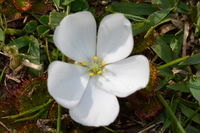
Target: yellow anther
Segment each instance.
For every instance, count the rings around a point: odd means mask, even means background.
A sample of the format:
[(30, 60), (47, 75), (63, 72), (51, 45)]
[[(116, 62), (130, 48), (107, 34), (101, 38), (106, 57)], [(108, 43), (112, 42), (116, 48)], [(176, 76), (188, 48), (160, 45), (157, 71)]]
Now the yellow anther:
[(92, 72), (89, 73), (90, 76), (94, 76), (95, 74)]
[(107, 65), (106, 64), (105, 61), (102, 61), (101, 64), (103, 66)]
[(99, 58), (96, 56), (94, 56), (93, 59), (97, 61)]
[(102, 75), (102, 70), (100, 70), (96, 73), (100, 75), (101, 73)]
[(85, 61), (83, 61), (82, 60), (81, 65), (85, 66), (87, 62)]

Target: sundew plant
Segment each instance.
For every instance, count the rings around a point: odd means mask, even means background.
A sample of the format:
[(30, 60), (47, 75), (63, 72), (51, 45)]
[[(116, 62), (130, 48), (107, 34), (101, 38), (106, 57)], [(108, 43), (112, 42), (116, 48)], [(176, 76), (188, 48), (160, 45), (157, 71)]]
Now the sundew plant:
[(200, 2), (191, 0), (75, 0), (0, 0), (0, 133), (122, 133), (200, 133), (200, 98)]

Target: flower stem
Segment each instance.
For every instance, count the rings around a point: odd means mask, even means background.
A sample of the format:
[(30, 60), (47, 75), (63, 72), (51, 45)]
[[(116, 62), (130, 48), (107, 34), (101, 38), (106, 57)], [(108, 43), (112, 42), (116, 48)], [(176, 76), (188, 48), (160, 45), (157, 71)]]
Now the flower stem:
[(117, 132), (112, 129), (105, 126), (103, 126), (105, 129), (113, 133), (119, 133)]
[(5, 72), (6, 72), (6, 68), (5, 66), (0, 75), (0, 84), (1, 82), (3, 77)]
[(69, 15), (70, 11), (70, 6), (69, 4), (66, 8), (66, 16)]
[(46, 103), (42, 105), (40, 105), (30, 109), (31, 110), (28, 110), (19, 114), (8, 116), (2, 117), (5, 118), (14, 119), (25, 115), (33, 113), (44, 108), (50, 104), (53, 100), (54, 99), (48, 99), (50, 100)]
[(46, 37), (45, 42), (45, 46), (46, 44), (45, 49), (48, 59), (49, 63), (53, 62), (52, 61), (49, 53), (48, 42)]
[(36, 118), (42, 114), (45, 110), (45, 108), (42, 109), (37, 113), (35, 115), (23, 118), (18, 119), (13, 122), (20, 122), (30, 120)]
[(190, 114), (190, 115), (183, 123), (184, 127), (191, 119), (192, 121), (192, 117), (193, 119), (197, 114), (199, 112), (200, 108), (197, 108), (194, 112)]
[(158, 70), (161, 69), (168, 67), (180, 62), (185, 60), (189, 58), (189, 56), (184, 56), (186, 57), (182, 57), (174, 60), (163, 65), (158, 66), (157, 68)]
[(19, 35), (23, 33), (25, 31), (17, 29), (8, 28), (5, 30), (5, 34), (14, 35)]
[(160, 93), (158, 93), (157, 96), (162, 104), (163, 104), (166, 109), (166, 110), (172, 121), (176, 124), (178, 129), (179, 129), (180, 133), (186, 133), (184, 129), (181, 124), (177, 119), (170, 107), (167, 103), (166, 101)]
[[(58, 104), (58, 108), (57, 117), (57, 128), (56, 133), (60, 133), (61, 125), (61, 111), (62, 107)], [(66, 16), (69, 15), (70, 10), (70, 6), (67, 6), (66, 12)], [(65, 59), (65, 57), (62, 53), (62, 61), (66, 60)]]
[(60, 133), (61, 123), (61, 107), (58, 103), (58, 107), (57, 120), (57, 128), (56, 133)]

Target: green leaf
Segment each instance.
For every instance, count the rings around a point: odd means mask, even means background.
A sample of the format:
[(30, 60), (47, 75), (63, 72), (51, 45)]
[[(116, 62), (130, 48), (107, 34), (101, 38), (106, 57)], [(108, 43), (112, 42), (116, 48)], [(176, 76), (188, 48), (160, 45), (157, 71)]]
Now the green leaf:
[(25, 32), (21, 29), (5, 28), (7, 29), (4, 31), (5, 35), (9, 35), (13, 36), (16, 35), (20, 35), (24, 33)]
[(198, 36), (199, 34), (200, 36), (200, 1), (199, 1), (196, 6), (197, 6), (197, 13), (196, 18), (196, 22), (195, 27), (196, 25), (195, 32)]
[(40, 23), (46, 26), (48, 26), (49, 21), (49, 17), (46, 15), (44, 15), (40, 17), (39, 20)]
[[(23, 36), (21, 37), (20, 37), (13, 41), (8, 44), (10, 45), (14, 45), (19, 49), (20, 53), (22, 52), (30, 56), (35, 58), (29, 59), (31, 63), (38, 64), (39, 66), (40, 62), (40, 49), (38, 40), (33, 36)], [(30, 68), (30, 73), (33, 75), (39, 74), (39, 71), (34, 70)], [(24, 51), (24, 49), (28, 49), (28, 51)]]
[(24, 29), (27, 33), (31, 33), (35, 31), (37, 26), (37, 22), (34, 20), (29, 21), (25, 26)]
[(112, 2), (111, 9), (114, 12), (118, 12), (126, 14), (141, 16), (142, 15), (149, 15), (157, 10), (150, 4), (142, 3), (125, 2), (124, 2), (114, 2), (113, 4)]
[(170, 84), (172, 85), (167, 85), (167, 88), (174, 89), (172, 90), (183, 92), (189, 93), (190, 91), (188, 86), (189, 84), (189, 82), (179, 82), (181, 83)]
[(158, 89), (162, 89), (166, 84), (168, 84), (169, 81), (175, 77), (175, 74), (174, 76), (172, 72), (169, 68), (165, 68), (158, 71), (161, 71), (158, 73), (161, 78), (161, 79), (158, 85)]
[(19, 50), (25, 47), (29, 48), (28, 49), (28, 50), (27, 54), (29, 55), (37, 58), (37, 60), (34, 59), (30, 61), (33, 63), (40, 64), (39, 58), (40, 56), (40, 52), (39, 43), (37, 39), (33, 36), (23, 36), (21, 37), (20, 37), (13, 41), (8, 44), (11, 45), (15, 45)]
[(44, 32), (48, 30), (48, 27), (43, 25), (39, 25), (37, 28), (37, 33), (40, 35), (44, 33)]
[(173, 53), (173, 55), (174, 59), (179, 58), (181, 53), (183, 41), (183, 32), (180, 32), (180, 33), (176, 35), (172, 34), (165, 34), (161, 36), (162, 40), (163, 40), (165, 41), (167, 45), (169, 45)]
[[(164, 130), (166, 130), (171, 126), (169, 125), (176, 126), (174, 125), (173, 124), (173, 120), (172, 122), (169, 116), (170, 115), (168, 115), (166, 116), (165, 116), (163, 120), (164, 122), (161, 130), (162, 130), (163, 133), (166, 131)], [(174, 113), (175, 113), (177, 109), (177, 104), (178, 106), (177, 101), (176, 103), (172, 97), (172, 101), (169, 103), (171, 103), (170, 106), (173, 112)], [(164, 113), (166, 113), (165, 111)]]
[(40, 55), (40, 49), (38, 40), (33, 36), (30, 36), (29, 39), (29, 45), (28, 54), (31, 56), (39, 58), (36, 60), (32, 60), (31, 62), (36, 64), (40, 64), (40, 59), (39, 61)]
[(186, 60), (178, 64), (181, 65), (191, 65), (200, 64), (200, 53), (196, 53), (198, 54), (195, 54), (190, 57)]
[(200, 78), (196, 77), (195, 78), (194, 76), (190, 78), (190, 80), (189, 84), (190, 82), (189, 87), (191, 92), (194, 98), (200, 103)]
[(200, 64), (198, 64), (193, 66), (196, 68), (199, 72), (200, 70)]
[(200, 16), (200, 1), (196, 4), (197, 10), (197, 17)]
[(150, 22), (150, 23), (155, 25), (162, 21), (170, 12), (172, 10), (170, 7), (169, 9), (161, 10), (162, 11), (157, 11), (151, 14), (148, 18), (148, 19)]
[(127, 18), (137, 22), (141, 22), (147, 19), (144, 18), (139, 16), (127, 14), (124, 14), (125, 18), (126, 16)]
[(49, 25), (52, 27), (57, 27), (55, 26), (59, 25), (60, 21), (65, 17), (65, 13), (61, 12), (56, 12), (54, 11), (50, 13), (49, 18)]
[(53, 0), (54, 4), (57, 9), (59, 9), (60, 4), (60, 0)]
[(171, 38), (167, 39), (170, 40), (170, 46), (173, 52), (174, 58), (179, 58), (181, 53), (183, 41), (183, 33), (182, 33), (178, 35), (173, 38), (169, 39)]
[(169, 14), (172, 9), (163, 9), (165, 10), (157, 11), (155, 12), (150, 15), (145, 21), (140, 23), (136, 23), (132, 25), (133, 29), (133, 34), (136, 35), (137, 35), (147, 30), (153, 26), (157, 25), (158, 24)]
[(200, 124), (200, 114), (198, 113), (194, 110), (182, 104), (179, 105), (179, 106), (181, 110), (182, 113), (187, 117), (193, 121), (199, 124)]
[[(30, 36), (29, 39), (30, 40), (29, 44), (28, 55), (35, 57), (37, 58), (35, 59), (30, 60), (32, 63), (40, 65), (40, 45), (38, 41), (34, 36)], [(40, 73), (40, 71), (30, 68), (29, 71), (32, 76), (38, 76)]]
[(64, 0), (62, 3), (63, 6), (66, 6), (75, 1), (76, 0)]
[(10, 42), (9, 45), (15, 45), (19, 50), (24, 47), (29, 46), (29, 37), (27, 36), (24, 36), (20, 37)]
[(144, 38), (146, 38), (151, 35), (155, 28), (158, 27), (158, 26), (163, 24), (164, 23), (171, 21), (171, 20), (172, 19), (168, 18), (163, 20), (162, 21), (148, 29), (148, 30), (145, 35)]
[(183, 13), (188, 14), (191, 12), (192, 7), (191, 7), (185, 2), (179, 1), (177, 5), (177, 10), (179, 13)]
[(4, 41), (5, 37), (4, 32), (0, 27), (0, 41)]
[(195, 31), (196, 34), (200, 35), (200, 16), (199, 16), (195, 25), (196, 26)]
[(186, 128), (186, 133), (200, 133), (200, 129), (198, 129), (190, 125), (189, 124)]
[(162, 8), (172, 8), (175, 4), (177, 1), (178, 0), (152, 0), (152, 4), (158, 6)]
[(154, 51), (161, 59), (167, 63), (168, 62), (172, 61), (173, 59), (173, 53), (170, 47), (169, 48), (169, 44), (168, 46), (165, 41), (159, 37), (156, 41), (156, 44), (151, 47)]
[(151, 26), (150, 22), (145, 21), (143, 22), (132, 24), (132, 27), (134, 36), (139, 34), (149, 29), (152, 25)]
[(85, 10), (89, 8), (89, 5), (87, 1), (85, 0), (75, 0), (75, 1), (71, 3), (71, 11), (74, 12)]

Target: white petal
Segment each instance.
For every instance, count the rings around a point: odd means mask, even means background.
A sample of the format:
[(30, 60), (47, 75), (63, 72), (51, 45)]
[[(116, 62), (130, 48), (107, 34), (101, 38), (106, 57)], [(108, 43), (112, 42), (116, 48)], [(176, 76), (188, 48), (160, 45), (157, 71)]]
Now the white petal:
[(144, 56), (140, 55), (136, 55), (112, 64), (106, 66), (102, 75), (102, 76), (99, 77), (97, 84), (98, 87), (102, 89), (106, 90), (119, 97), (125, 97), (131, 94), (140, 89), (145, 88), (148, 83), (149, 79), (150, 70), (149, 69), (149, 64), (148, 59)]
[(53, 61), (55, 62), (51, 63), (48, 69), (48, 90), (50, 94), (56, 101), (59, 104), (66, 108), (70, 108), (78, 104), (81, 98), (84, 93), (86, 87), (89, 80), (88, 72), (87, 74), (86, 72), (87, 70), (83, 67), (76, 65), (66, 63), (58, 61)]
[(62, 52), (67, 56), (79, 62), (88, 60), (88, 58), (95, 56), (96, 44), (96, 24), (95, 20), (93, 16), (90, 12), (84, 11), (82, 12), (81, 12), (66, 16), (61, 22), (59, 26), (56, 29), (54, 33), (54, 37), (53, 37), (55, 44), (60, 51)]
[(96, 88), (95, 84), (96, 80), (97, 79), (90, 79), (86, 90), (79, 104), (70, 110), (70, 116), (77, 122), (83, 125), (88, 126), (97, 126), (95, 127), (108, 125), (111, 123), (115, 120), (119, 112), (119, 106), (117, 98), (115, 96), (100, 89)]
[(109, 63), (121, 60), (128, 56), (131, 52), (133, 48), (133, 38), (131, 24), (129, 20), (125, 18), (122, 14), (113, 14), (107, 16), (101, 21), (98, 33), (97, 44), (97, 56), (104, 60), (107, 63)]

